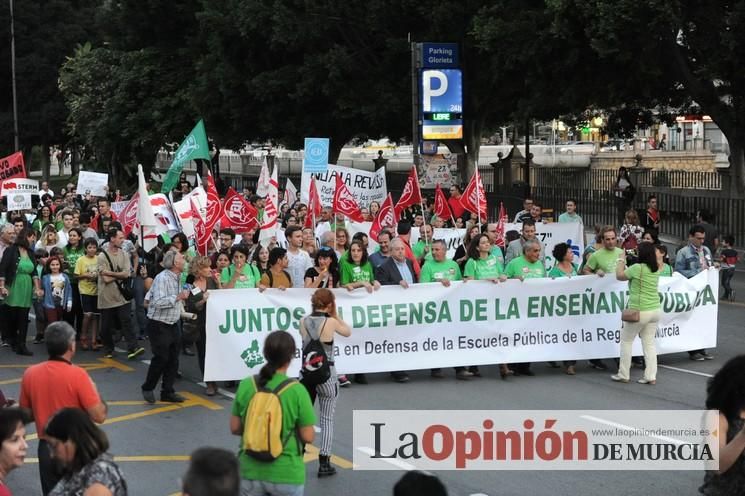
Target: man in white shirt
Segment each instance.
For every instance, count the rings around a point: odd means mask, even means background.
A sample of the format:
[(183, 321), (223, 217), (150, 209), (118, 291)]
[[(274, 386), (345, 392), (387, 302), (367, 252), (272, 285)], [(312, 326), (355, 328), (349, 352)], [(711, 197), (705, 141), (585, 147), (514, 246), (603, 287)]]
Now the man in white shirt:
[(74, 227), (74, 215), (72, 210), (66, 209), (62, 213), (62, 217), (63, 227), (58, 233), (58, 240), (57, 247), (64, 248), (68, 243), (68, 234), (71, 228)]
[(49, 189), (48, 182), (46, 181), (42, 181), (39, 190), (39, 196), (40, 198), (45, 195), (45, 194), (51, 196), (49, 197), (54, 197), (55, 195), (53, 190)]
[(294, 288), (304, 288), (304, 282), (305, 272), (313, 266), (313, 261), (307, 252), (301, 249), (303, 243), (302, 228), (298, 226), (290, 226), (285, 231), (285, 235), (288, 242), (288, 247), (287, 256), (289, 261), (287, 270), (290, 274)]

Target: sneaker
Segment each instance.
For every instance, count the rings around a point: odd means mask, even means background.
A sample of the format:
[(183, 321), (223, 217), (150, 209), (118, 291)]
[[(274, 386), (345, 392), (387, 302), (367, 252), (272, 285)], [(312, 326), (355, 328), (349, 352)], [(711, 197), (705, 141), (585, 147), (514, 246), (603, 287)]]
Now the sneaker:
[(114, 355), (113, 351), (105, 351), (104, 354), (104, 358), (110, 359), (114, 357)]
[(133, 349), (128, 353), (128, 358), (129, 360), (133, 360), (138, 356), (145, 352), (145, 349), (142, 347), (137, 347)]
[(445, 377), (441, 369), (432, 369), (431, 372), (431, 377), (434, 378), (438, 379), (442, 379)]
[(10, 343), (4, 340), (0, 342), (0, 347), (10, 347)]
[(644, 378), (641, 378), (637, 380), (637, 383), (641, 384), (650, 385), (654, 385), (656, 384), (656, 380), (648, 380)]
[(339, 375), (338, 378), (339, 386), (342, 387), (347, 387), (351, 386), (351, 382), (347, 377), (346, 375)]
[(473, 378), (473, 373), (470, 372), (466, 370), (461, 370), (457, 372), (456, 373), (456, 379), (461, 380), (469, 380), (472, 376)]
[(174, 392), (175, 393), (161, 393), (161, 401), (163, 402), (176, 403), (182, 403), (186, 401), (186, 398)]
[(697, 361), (703, 361), (706, 359), (704, 355), (701, 353), (694, 353), (689, 355), (690, 360)]
[(702, 353), (701, 354), (705, 360), (713, 360), (715, 357), (707, 352), (705, 351)]
[(154, 393), (152, 390), (142, 390), (142, 394), (145, 401), (150, 404), (154, 404), (156, 401)]
[(615, 374), (611, 376), (611, 379), (616, 382), (627, 383), (629, 383), (629, 379), (626, 379), (617, 374)]
[(565, 373), (568, 375), (572, 375), (572, 376), (576, 375), (576, 373), (575, 366), (567, 366)]

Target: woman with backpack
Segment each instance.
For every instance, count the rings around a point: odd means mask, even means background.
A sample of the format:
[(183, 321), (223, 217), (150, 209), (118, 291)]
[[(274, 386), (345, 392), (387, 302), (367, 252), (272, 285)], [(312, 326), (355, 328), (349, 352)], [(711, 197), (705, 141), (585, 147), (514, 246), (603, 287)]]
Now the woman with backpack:
[[(315, 291), (311, 298), (312, 313), (301, 320), (299, 328), (303, 343), (303, 366), (301, 370), (302, 377), (301, 381), (308, 391), (313, 404), (318, 395), (320, 407), (320, 418), (321, 440), (319, 451), (319, 464), (318, 477), (330, 476), (335, 474), (336, 470), (330, 463), (330, 456), (333, 437), (333, 426), (335, 406), (338, 393), (338, 383), (333, 358), (334, 338), (336, 334), (346, 337), (351, 336), (351, 327), (338, 317), (334, 293), (328, 289), (322, 288)], [(328, 365), (328, 373), (321, 373), (322, 367), (318, 367), (311, 371), (306, 366), (312, 347), (321, 345)]]
[[(266, 362), (257, 376), (251, 376), (240, 382), (233, 404), (230, 425), (231, 433), (243, 437), (239, 457), (243, 496), (283, 495), (300, 496), (304, 495), (305, 475), (304, 452), (303, 443), (311, 443), (314, 438), (314, 426), (316, 418), (308, 392), (295, 380), (288, 378), (287, 371), (296, 350), (295, 339), (286, 331), (272, 331), (264, 341), (263, 354)], [(281, 420), (279, 442), (281, 449), (268, 443), (265, 437), (252, 435), (260, 431), (257, 424), (267, 419), (271, 422)], [(268, 415), (273, 408), (276, 412), (278, 398), (281, 415)]]

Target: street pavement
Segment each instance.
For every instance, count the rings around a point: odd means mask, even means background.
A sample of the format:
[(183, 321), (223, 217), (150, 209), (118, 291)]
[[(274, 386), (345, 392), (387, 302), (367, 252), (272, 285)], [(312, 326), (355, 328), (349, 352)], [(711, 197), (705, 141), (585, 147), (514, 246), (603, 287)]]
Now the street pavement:
[[(613, 371), (603, 372), (591, 369), (586, 362), (579, 362), (576, 376), (569, 376), (542, 363), (534, 364), (535, 377), (514, 377), (501, 381), (496, 367), (481, 367), (484, 377), (464, 382), (455, 380), (453, 370), (446, 370), (446, 379), (431, 379), (428, 371), (413, 372), (408, 384), (392, 383), (387, 374), (368, 375), (370, 383), (342, 389), (337, 406), (333, 461), (339, 472), (334, 478), (316, 479), (317, 451), (311, 447), (306, 457), (308, 475), (305, 494), (377, 496), (390, 495), (395, 482), (404, 472), (400, 465), (393, 471), (354, 471), (351, 462), (357, 449), (352, 438), (352, 416), (355, 409), (583, 409), (591, 410), (703, 409), (706, 381), (728, 359), (745, 351), (745, 335), (742, 324), (745, 313), (745, 302), (726, 303), (720, 305), (717, 349), (710, 351), (717, 356), (714, 361), (692, 362), (685, 353), (662, 356), (657, 386), (613, 383), (609, 377)], [(122, 353), (109, 360), (94, 352), (79, 352), (73, 361), (87, 368), (109, 406), (109, 419), (103, 427), (110, 439), (111, 450), (126, 475), (131, 495), (168, 496), (178, 494), (180, 478), (186, 470), (189, 454), (198, 447), (208, 445), (238, 450), (239, 438), (231, 435), (228, 428), (233, 389), (221, 390), (221, 394), (212, 398), (205, 396), (195, 357), (181, 356), (182, 379), (177, 382), (177, 390), (187, 396), (187, 402), (180, 405), (158, 403), (150, 406), (141, 399), (140, 388), (148, 365), (143, 361), (128, 362)], [(451, 495), (521, 495), (572, 496), (588, 494), (644, 495), (657, 494), (694, 495), (703, 478), (702, 472), (644, 471), (631, 474), (623, 471), (447, 471), (436, 474), (445, 482)], [(33, 358), (19, 357), (6, 348), (0, 350), (0, 387), (8, 396), (17, 398), (20, 378), (26, 366), (46, 359), (43, 345), (32, 345)], [(26, 465), (10, 474), (7, 482), (14, 494), (27, 496), (40, 494), (36, 456), (37, 443), (32, 424), (29, 428), (29, 454)], [(739, 272), (734, 281), (739, 295), (745, 295), (745, 274)], [(632, 368), (632, 377), (641, 376), (641, 370)]]

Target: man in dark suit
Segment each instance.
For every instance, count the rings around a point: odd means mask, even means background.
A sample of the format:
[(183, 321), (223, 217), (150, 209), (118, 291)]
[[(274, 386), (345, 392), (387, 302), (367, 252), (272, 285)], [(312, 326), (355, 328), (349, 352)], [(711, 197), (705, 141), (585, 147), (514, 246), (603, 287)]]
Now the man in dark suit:
[[(416, 275), (412, 261), (406, 257), (406, 248), (404, 242), (398, 238), (394, 238), (390, 243), (390, 255), (383, 264), (377, 267), (375, 271), (375, 279), (382, 285), (399, 285), (406, 288), (417, 282)], [(404, 383), (409, 381), (408, 373), (400, 372), (391, 372), (392, 378), (397, 382)]]

